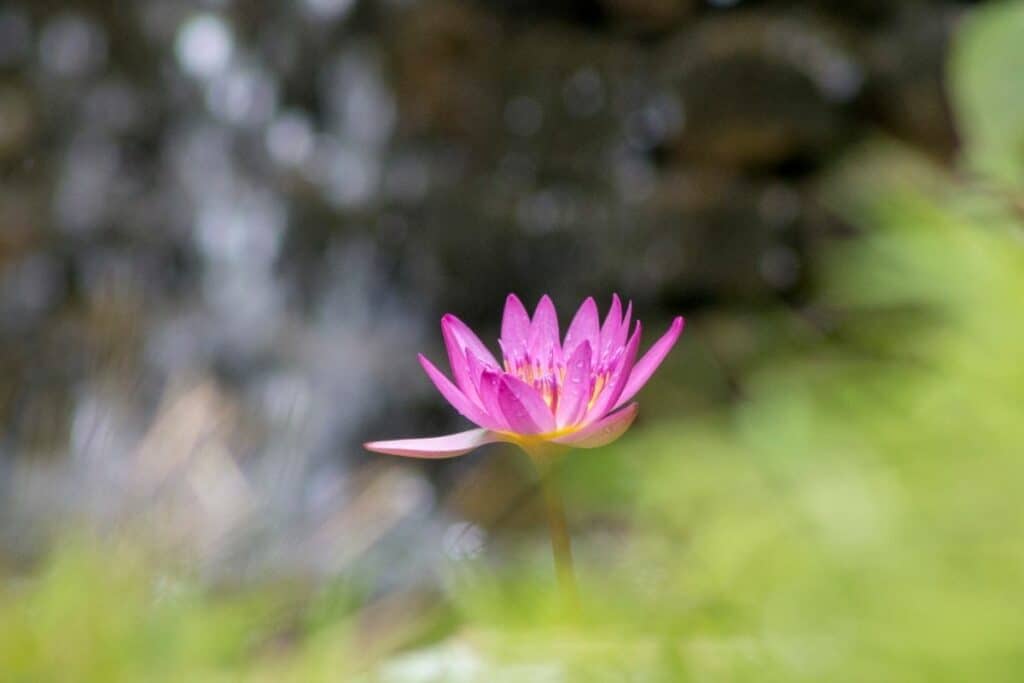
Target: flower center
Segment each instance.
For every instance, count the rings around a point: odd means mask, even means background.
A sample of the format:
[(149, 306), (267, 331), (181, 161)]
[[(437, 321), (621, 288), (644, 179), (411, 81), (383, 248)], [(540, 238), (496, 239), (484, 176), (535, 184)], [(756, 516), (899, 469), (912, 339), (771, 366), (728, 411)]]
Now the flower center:
[[(553, 354), (546, 359), (535, 358), (529, 353), (520, 358), (504, 356), (503, 361), (505, 372), (532, 386), (539, 393), (553, 414), (557, 409), (559, 399), (563, 392), (563, 388), (566, 381), (567, 369), (564, 360), (555, 358)], [(621, 354), (621, 350), (617, 350), (606, 357), (598, 359), (588, 376), (581, 379), (585, 383), (587, 395), (586, 405), (588, 410), (592, 407), (607, 384), (613, 368)]]

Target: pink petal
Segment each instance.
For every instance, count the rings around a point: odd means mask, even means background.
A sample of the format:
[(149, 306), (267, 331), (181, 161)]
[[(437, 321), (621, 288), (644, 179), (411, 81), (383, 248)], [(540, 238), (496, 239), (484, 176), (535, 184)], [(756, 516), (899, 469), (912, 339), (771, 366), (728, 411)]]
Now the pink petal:
[(547, 405), (535, 389), (521, 380), (511, 375), (504, 375), (497, 391), (498, 402), (506, 421), (513, 432), (521, 434), (537, 434), (554, 431), (556, 422)]
[(448, 333), (454, 340), (460, 348), (464, 350), (469, 349), (479, 358), (490, 366), (497, 369), (499, 365), (490, 351), (473, 331), (464, 323), (452, 314), (445, 314), (442, 318), (442, 329), (448, 328)]
[(621, 302), (617, 294), (613, 294), (611, 306), (600, 331), (600, 346), (598, 350), (598, 359), (602, 359), (608, 357), (613, 346), (618, 331), (622, 324), (622, 313)]
[(566, 365), (566, 371), (564, 379), (561, 384), (556, 413), (556, 422), (559, 427), (563, 427), (575, 424), (584, 414), (591, 391), (591, 362), (592, 354), (590, 344), (586, 341), (578, 345)]
[(626, 408), (605, 417), (584, 428), (560, 438), (552, 439), (556, 443), (569, 445), (579, 448), (594, 448), (606, 445), (618, 439), (631, 426), (638, 412), (638, 403), (634, 403)]
[(483, 427), (494, 427), (498, 426), (492, 418), (488, 415), (462, 392), (437, 368), (422, 354), (419, 354), (419, 361), (427, 374), (442, 395), (458, 412), (471, 421)]
[(408, 457), (441, 459), (462, 455), (482, 445), (503, 440), (501, 436), (484, 429), (473, 429), (466, 431), (439, 437), (370, 442), (364, 444), (364, 448), (374, 452)]
[(442, 334), (445, 344), (453, 377), (458, 388), (473, 402), (479, 405), (479, 396), (475, 384), (472, 380), (467, 358), (467, 351), (460, 342), (451, 324), (442, 319)]
[(530, 318), (523, 304), (515, 294), (509, 294), (506, 300), (501, 329), (500, 344), (507, 360), (522, 359), (526, 354), (530, 336), (531, 323)]
[(529, 353), (544, 364), (553, 359), (558, 359), (560, 352), (560, 339), (557, 315), (553, 302), (548, 295), (544, 295), (540, 300), (535, 311), (531, 325), (531, 333), (529, 343)]
[(626, 309), (621, 324), (615, 334), (613, 340), (613, 349), (620, 348), (626, 343), (630, 327), (632, 312), (632, 302), (628, 301)]
[(482, 374), (486, 371), (491, 372), (500, 372), (486, 365), (471, 351), (467, 350), (464, 356), (466, 360), (468, 381), (472, 383), (475, 395), (478, 400), (478, 404), (486, 410), (486, 405), (483, 401), (480, 391)]
[(597, 304), (592, 297), (588, 297), (579, 308), (568, 328), (562, 348), (565, 355), (572, 355), (577, 346), (586, 342), (594, 353), (598, 350), (600, 337), (600, 322)]
[(641, 323), (637, 320), (634, 332), (596, 400), (583, 418), (582, 423), (587, 424), (601, 419), (615, 405), (627, 382), (637, 355), (642, 328)]
[(647, 352), (635, 365), (624, 388), (615, 405), (616, 408), (629, 400), (640, 390), (658, 368), (678, 339), (684, 327), (684, 319), (676, 316), (669, 329)]
[(479, 382), (479, 394), (485, 411), (494, 423), (498, 425), (498, 429), (504, 431), (509, 430), (510, 428), (498, 399), (498, 393), (502, 383), (503, 373), (485, 369), (481, 374)]

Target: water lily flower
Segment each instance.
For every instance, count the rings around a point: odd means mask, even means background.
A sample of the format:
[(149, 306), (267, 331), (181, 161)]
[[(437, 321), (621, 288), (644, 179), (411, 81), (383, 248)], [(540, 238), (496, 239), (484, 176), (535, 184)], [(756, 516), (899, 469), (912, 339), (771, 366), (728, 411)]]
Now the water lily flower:
[(421, 353), (418, 360), (445, 400), (479, 428), (439, 437), (369, 442), (364, 447), (374, 452), (421, 458), (446, 458), (462, 455), (491, 442), (508, 442), (518, 445), (532, 455), (568, 448), (594, 448), (615, 441), (629, 428), (637, 414), (639, 404), (630, 401), (649, 380), (678, 339), (684, 327), (683, 317), (676, 317), (666, 333), (637, 361), (642, 325), (636, 321), (630, 334), (632, 303), (624, 310), (617, 294), (602, 324), (594, 298), (584, 300), (561, 339), (554, 302), (546, 295), (541, 298), (531, 319), (518, 297), (511, 293), (506, 300), (499, 342), (502, 353), (501, 364), (467, 325), (449, 313), (442, 318), (441, 326), (451, 369), (451, 380)]

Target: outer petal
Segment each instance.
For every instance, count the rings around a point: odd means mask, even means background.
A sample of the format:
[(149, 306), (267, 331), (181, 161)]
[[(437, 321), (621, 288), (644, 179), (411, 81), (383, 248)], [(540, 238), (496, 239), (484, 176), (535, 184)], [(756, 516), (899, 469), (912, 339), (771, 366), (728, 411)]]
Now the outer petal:
[(481, 393), (481, 380), (484, 372), (500, 372), (495, 369), (489, 367), (471, 351), (467, 350), (465, 357), (467, 363), (468, 379), (472, 384), (479, 404), (487, 412), (486, 404), (483, 400)]
[(588, 297), (579, 308), (568, 328), (562, 348), (566, 356), (572, 355), (577, 346), (585, 342), (589, 344), (590, 349), (594, 352), (598, 351), (600, 336), (600, 322), (597, 304), (592, 297)]
[(624, 388), (615, 405), (616, 408), (632, 398), (644, 385), (654, 373), (678, 339), (684, 327), (684, 318), (676, 317), (668, 330), (647, 352), (634, 366)]
[(612, 303), (604, 322), (601, 327), (600, 332), (600, 346), (598, 350), (598, 359), (600, 360), (609, 356), (619, 329), (623, 324), (621, 301), (617, 294), (612, 294)]
[(475, 404), (480, 405), (478, 391), (471, 375), (469, 364), (467, 358), (467, 350), (460, 342), (458, 337), (450, 324), (442, 320), (441, 329), (449, 360), (452, 375), (458, 388)]
[(629, 332), (632, 314), (632, 302), (628, 301), (622, 322), (615, 334), (613, 338), (613, 344), (612, 349), (619, 348), (626, 343)]
[(423, 354), (419, 354), (419, 360), (425, 371), (444, 398), (463, 416), (480, 426), (493, 428), (499, 426), (489, 415), (468, 398), (437, 368)]
[(498, 429), (504, 431), (510, 429), (498, 399), (498, 391), (502, 384), (503, 373), (485, 369), (481, 374), (479, 384), (479, 392), (484, 409), (490, 418), (498, 425)]
[(634, 403), (626, 408), (615, 413), (611, 414), (584, 428), (560, 438), (553, 439), (553, 442), (568, 445), (579, 448), (594, 448), (608, 444), (618, 439), (630, 427), (638, 412), (638, 403)]
[(589, 342), (584, 342), (578, 345), (566, 364), (566, 371), (564, 379), (561, 384), (556, 413), (556, 423), (559, 428), (575, 424), (584, 414), (591, 391), (591, 362), (592, 354)]
[(471, 329), (454, 315), (449, 313), (442, 316), (442, 329), (448, 328), (448, 333), (462, 349), (469, 349), (479, 358), (491, 367), (498, 368), (499, 365), (491, 352)]
[(530, 317), (522, 303), (514, 293), (507, 296), (502, 322), (500, 344), (506, 359), (511, 361), (525, 356), (530, 337), (531, 325)]
[(462, 455), (482, 445), (504, 440), (501, 436), (484, 429), (474, 429), (462, 432), (439, 437), (369, 442), (363, 445), (366, 449), (374, 452), (408, 457), (440, 459)]
[(560, 342), (559, 327), (556, 310), (552, 301), (548, 295), (544, 295), (539, 301), (532, 320), (529, 350), (532, 356), (544, 363), (553, 357), (558, 358), (560, 351)]
[(587, 424), (600, 420), (616, 405), (629, 378), (637, 355), (642, 329), (641, 323), (637, 320), (635, 330), (601, 392), (583, 418), (582, 423)]
[(535, 389), (516, 377), (505, 375), (498, 387), (497, 396), (499, 405), (511, 430), (519, 434), (538, 434), (555, 430), (555, 420), (549, 408)]

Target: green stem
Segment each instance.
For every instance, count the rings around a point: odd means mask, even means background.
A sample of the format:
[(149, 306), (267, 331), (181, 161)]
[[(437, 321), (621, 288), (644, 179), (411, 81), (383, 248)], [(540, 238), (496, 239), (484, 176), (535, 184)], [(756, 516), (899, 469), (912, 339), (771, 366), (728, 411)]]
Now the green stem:
[(541, 448), (529, 448), (527, 452), (535, 464), (543, 487), (550, 537), (556, 572), (563, 597), (569, 610), (573, 613), (578, 612), (579, 601), (571, 548), (571, 538), (569, 533), (562, 499), (553, 465), (560, 451)]

